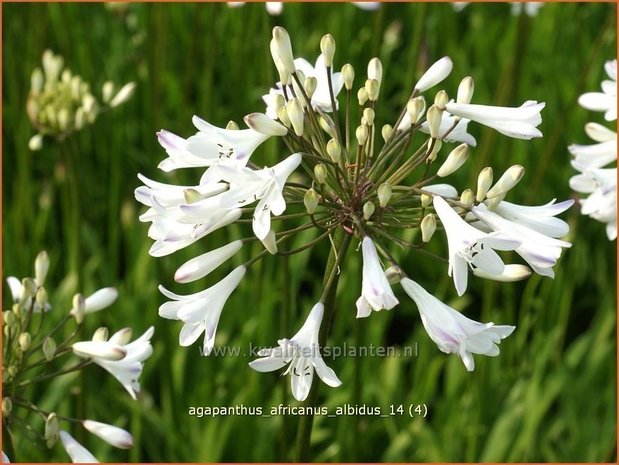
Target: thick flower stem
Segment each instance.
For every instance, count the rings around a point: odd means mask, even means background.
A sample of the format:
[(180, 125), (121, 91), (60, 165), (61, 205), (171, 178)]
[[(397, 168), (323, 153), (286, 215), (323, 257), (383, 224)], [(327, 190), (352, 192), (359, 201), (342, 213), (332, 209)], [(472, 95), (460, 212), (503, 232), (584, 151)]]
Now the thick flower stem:
[[(341, 228), (335, 231), (333, 242), (335, 247), (331, 250), (327, 263), (323, 280), (324, 288), (323, 293), (320, 300), (324, 303), (325, 312), (323, 322), (324, 325), (320, 334), (319, 340), (320, 348), (325, 346), (330, 330), (334, 309), (334, 303), (339, 277), (339, 268), (342, 262), (352, 238), (350, 234), (345, 233)], [(300, 417), (299, 428), (298, 427), (295, 462), (308, 462), (309, 458), (311, 434), (314, 416), (311, 414)], [(312, 407), (316, 405), (318, 390), (320, 383), (314, 383), (308, 398), (306, 405)]]

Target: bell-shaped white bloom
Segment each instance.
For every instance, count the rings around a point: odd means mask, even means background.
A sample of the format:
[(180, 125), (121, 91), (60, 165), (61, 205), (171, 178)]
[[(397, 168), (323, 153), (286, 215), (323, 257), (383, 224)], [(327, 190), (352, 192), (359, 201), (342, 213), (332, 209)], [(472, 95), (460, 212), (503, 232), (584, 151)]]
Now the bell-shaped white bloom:
[(323, 303), (317, 303), (312, 309), (301, 329), (290, 339), (282, 339), (278, 341), (279, 347), (261, 350), (258, 354), (260, 358), (249, 363), (250, 367), (259, 372), (268, 372), (280, 369), (288, 364), (288, 368), (283, 375), (290, 374), (293, 397), (299, 401), (304, 401), (308, 396), (312, 383), (315, 370), (321, 380), (331, 387), (340, 387), (341, 382), (333, 370), (327, 366), (321, 357), (318, 340), (320, 327), (324, 312), (324, 307)]
[(496, 207), (494, 211), (506, 219), (528, 227), (542, 234), (555, 238), (563, 237), (569, 233), (569, 225), (563, 220), (555, 217), (568, 209), (574, 204), (574, 200), (567, 200), (555, 204), (556, 198), (546, 204), (539, 206), (523, 206), (503, 201)]
[(528, 101), (516, 108), (480, 105), (474, 104), (460, 104), (450, 101), (446, 106), (446, 111), (453, 115), (471, 120), (492, 128), (507, 136), (522, 139), (529, 139), (537, 137), (542, 137), (542, 133), (536, 128), (542, 121), (540, 113), (546, 103), (538, 103), (535, 101)]
[(449, 256), (448, 274), (453, 277), (454, 285), (459, 296), (463, 295), (467, 287), (468, 281), (468, 268), (478, 268), (491, 275), (501, 275), (504, 271), (505, 264), (495, 250), (514, 250), (520, 245), (519, 241), (501, 233), (485, 233), (473, 227), (460, 217), (441, 196), (433, 196), (433, 206), (443, 225), (448, 240)]
[(108, 341), (90, 340), (92, 341), (82, 341), (72, 344), (72, 350), (77, 355), (86, 358), (90, 358), (94, 361), (100, 360), (117, 361), (123, 359), (126, 355), (126, 350), (118, 344)]
[[(521, 243), (515, 250), (532, 268), (535, 272), (543, 276), (554, 277), (554, 270), (552, 269), (561, 254), (562, 248), (572, 247), (570, 243), (546, 235), (530, 227), (526, 224), (519, 221), (510, 221), (499, 214), (488, 210), (488, 209), (483, 203), (471, 209), (472, 214), (488, 226), (494, 231)], [(535, 224), (539, 227), (540, 223)]]
[[(321, 53), (316, 61), (315, 66), (313, 66), (306, 60), (302, 58), (298, 58), (294, 60), (294, 65), (297, 70), (302, 72), (306, 79), (311, 77), (316, 79), (316, 88), (311, 98), (312, 107), (321, 109), (326, 112), (333, 112), (329, 90), (327, 70), (324, 62), (324, 58)], [(266, 115), (273, 119), (277, 119), (277, 109), (274, 105), (274, 95), (283, 95), (283, 88), (281, 82), (276, 82), (276, 88), (271, 89), (269, 93), (263, 96), (263, 100), (267, 106)], [(331, 74), (334, 96), (336, 99), (343, 86), (344, 82), (340, 71)], [(292, 95), (292, 87), (288, 86), (287, 90), (288, 96)], [(301, 95), (297, 95), (297, 98), (305, 104), (304, 100)]]
[(188, 261), (179, 267), (174, 276), (175, 281), (182, 283), (188, 283), (203, 278), (230, 258), (239, 251), (242, 246), (242, 240), (236, 240), (226, 245), (205, 253)]
[(152, 354), (152, 350), (151, 339), (154, 333), (154, 327), (151, 327), (147, 330), (137, 339), (129, 343), (126, 341), (129, 332), (127, 329), (121, 330), (116, 333), (109, 339), (109, 343), (120, 345), (126, 353), (125, 357), (116, 361), (97, 359), (93, 361), (106, 370), (120, 382), (134, 400), (140, 389), (140, 385), (139, 378), (142, 372), (145, 360)]
[(385, 309), (389, 310), (394, 307), (399, 303), (392, 290), (379, 258), (375, 247), (371, 239), (366, 235), (362, 242), (363, 269), (362, 274), (362, 293), (356, 302), (357, 310), (357, 318), (369, 317), (372, 310), (377, 311)]
[[(11, 293), (11, 296), (14, 303), (21, 301), (23, 292), (23, 283), (16, 277), (10, 276), (6, 278), (7, 284)], [(39, 304), (35, 299), (33, 304), (33, 297), (28, 297), (24, 303), (24, 307), (29, 309), (32, 304), (33, 313), (41, 313), (41, 308)], [(46, 301), (44, 308), (44, 312), (51, 310), (52, 306)]]
[(453, 68), (453, 62), (449, 57), (445, 56), (431, 65), (418, 81), (414, 88), (421, 93), (443, 81), (451, 72)]
[(99, 461), (84, 447), (73, 438), (68, 432), (61, 430), (59, 433), (60, 440), (65, 450), (70, 457), (73, 463), (99, 463)]
[(237, 208), (259, 201), (254, 211), (252, 225), (254, 233), (260, 240), (265, 239), (271, 229), (271, 214), (278, 216), (284, 212), (286, 207), (283, 191), (286, 180), (301, 163), (302, 157), (300, 153), (295, 153), (271, 168), (267, 167), (258, 171), (246, 168), (239, 170), (223, 166), (218, 167), (219, 177), (230, 183), (230, 189), (221, 195), (220, 207), (225, 208)]
[(127, 449), (133, 447), (133, 438), (131, 434), (124, 429), (111, 425), (91, 420), (83, 420), (83, 426), (90, 432), (99, 437), (112, 446), (123, 449)]
[(244, 277), (246, 270), (245, 266), (238, 266), (221, 281), (207, 289), (197, 293), (188, 295), (179, 295), (171, 292), (162, 286), (158, 286), (160, 291), (171, 300), (161, 305), (158, 312), (161, 317), (169, 319), (182, 320), (184, 324), (179, 336), (179, 342), (181, 346), (190, 346), (199, 338), (201, 334), (205, 332), (202, 355), (206, 356), (210, 354), (214, 345), (217, 327), (225, 303)]
[(599, 168), (617, 160), (617, 143), (616, 138), (614, 140), (587, 145), (575, 144), (568, 146), (570, 153), (574, 156), (573, 160), (577, 163), (585, 166), (590, 169)]
[(588, 198), (580, 200), (581, 209), (581, 213), (601, 222), (606, 224), (606, 232), (609, 240), (615, 240), (617, 237), (617, 219), (616, 215), (617, 207), (617, 168), (608, 168), (590, 169), (572, 161), (572, 165), (582, 173), (570, 178), (570, 187), (577, 192), (590, 194)]
[[(448, 142), (456, 142), (465, 143), (472, 147), (476, 147), (476, 139), (470, 134), (467, 131), (469, 120), (465, 118), (461, 118), (459, 119), (451, 115), (446, 112), (442, 112), (442, 117), (439, 129), (440, 138)], [(430, 134), (428, 122), (424, 121), (420, 127), (420, 131), (426, 134)], [(404, 120), (408, 119), (410, 124), (410, 119), (407, 114)]]
[(475, 367), (474, 359), (472, 354), (477, 354), (491, 356), (497, 356), (500, 352), (498, 344), (513, 332), (516, 327), (505, 325), (494, 325), (494, 323), (481, 323), (470, 319), (445, 304), (430, 294), (420, 285), (408, 278), (403, 278), (401, 282), (403, 289), (416, 303), (425, 329), (430, 337), (444, 353), (453, 353), (459, 355), (468, 371), (473, 371)]
[(601, 86), (603, 92), (589, 92), (584, 94), (579, 97), (578, 102), (582, 107), (592, 111), (599, 111), (604, 112), (604, 118), (608, 121), (613, 121), (617, 119), (617, 59), (605, 62), (605, 69), (610, 79), (602, 81)]

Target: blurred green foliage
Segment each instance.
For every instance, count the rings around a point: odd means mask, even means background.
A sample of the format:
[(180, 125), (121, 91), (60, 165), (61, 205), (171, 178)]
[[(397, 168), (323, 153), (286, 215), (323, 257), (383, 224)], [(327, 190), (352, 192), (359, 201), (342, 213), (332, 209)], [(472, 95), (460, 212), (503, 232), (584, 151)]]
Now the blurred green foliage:
[[(192, 134), (191, 116), (195, 113), (220, 126), (263, 108), (260, 97), (277, 78), (268, 50), (271, 27), (281, 24), (290, 31), (296, 56), (316, 59), (320, 37), (329, 31), (337, 41), (336, 64), (353, 63), (359, 86), (369, 59), (378, 55), (384, 63), (383, 91), (376, 119), (381, 124), (394, 121), (414, 82), (428, 65), (445, 54), (454, 60), (454, 71), (444, 84), (453, 96), (462, 76), (475, 77), (475, 102), (516, 106), (529, 98), (546, 102), (541, 129), (546, 137), (530, 142), (509, 139), (473, 124), (469, 125), (479, 142), (465, 168), (450, 180), (461, 189), (472, 186), (480, 169), (491, 164), (497, 174), (515, 162), (527, 166), (527, 176), (509, 200), (534, 204), (571, 197), (568, 143), (586, 141), (583, 124), (603, 119), (576, 106), (577, 95), (600, 86), (604, 61), (616, 55), (615, 4), (547, 4), (535, 18), (511, 16), (506, 4), (473, 4), (457, 14), (450, 4), (385, 4), (376, 12), (362, 11), (348, 4), (287, 4), (281, 17), (270, 17), (260, 3), (233, 10), (222, 4), (118, 4), (115, 9), (99, 4), (49, 4), (3, 4), (3, 141), (3, 275), (28, 276), (38, 250), (48, 250), (52, 263), (48, 281), (60, 284), (54, 291), (54, 318), (60, 318), (78, 289), (86, 293), (107, 285), (117, 285), (121, 297), (111, 309), (87, 319), (86, 336), (103, 323), (114, 330), (131, 325), (136, 334), (155, 324), (154, 355), (146, 364), (139, 401), (133, 403), (116, 382), (94, 366), (78, 384), (73, 378), (38, 387), (29, 393), (68, 415), (82, 402), (87, 417), (126, 427), (134, 434), (136, 446), (128, 452), (116, 450), (94, 437), (77, 436), (101, 461), (291, 461), (298, 417), (190, 417), (189, 406), (268, 406), (293, 403), (286, 378), (253, 372), (247, 365), (251, 356), (201, 358), (197, 347), (178, 347), (179, 324), (158, 318), (157, 309), (163, 300), (156, 287), (160, 283), (186, 294), (207, 286), (204, 282), (182, 287), (171, 282), (177, 265), (240, 231), (234, 227), (162, 260), (148, 256), (147, 226), (136, 221), (141, 209), (133, 198), (138, 172), (167, 183), (192, 183), (199, 175), (191, 170), (164, 175), (155, 168), (164, 155), (154, 135), (162, 127), (186, 136)], [(535, 277), (523, 283), (505, 284), (474, 280), (465, 298), (456, 299), (445, 265), (423, 255), (398, 253), (409, 274), (445, 301), (476, 319), (516, 325), (518, 330), (502, 344), (499, 358), (477, 357), (476, 372), (467, 373), (458, 357), (442, 355), (424, 332), (413, 303), (398, 289), (401, 306), (357, 322), (353, 305), (360, 291), (360, 256), (352, 250), (342, 271), (331, 344), (417, 346), (419, 356), (328, 360), (345, 384), (336, 390), (321, 386), (320, 403), (333, 409), (347, 403), (382, 407), (426, 403), (428, 418), (316, 417), (311, 450), (315, 461), (616, 461), (616, 243), (607, 242), (602, 225), (579, 216), (576, 206), (567, 215), (574, 245), (558, 263), (554, 280)], [(290, 258), (271, 257), (253, 267), (226, 305), (217, 334), (217, 346), (269, 346), (294, 333), (318, 296), (328, 244)], [(31, 75), (46, 47), (64, 56), (67, 66), (91, 83), (97, 93), (105, 80), (139, 83), (131, 101), (61, 143), (47, 140), (41, 152), (30, 153), (27, 143), (33, 132), (24, 109)], [(65, 451), (34, 446), (28, 436), (19, 440), (17, 461), (65, 461)], [(274, 139), (261, 147), (252, 160), (269, 165), (288, 154)], [(65, 203), (68, 189), (79, 192), (79, 224), (74, 223)], [(81, 242), (74, 262), (68, 259), (76, 229)], [(11, 300), (3, 283), (3, 309)], [(297, 239), (297, 246), (314, 236), (309, 233)], [(41, 421), (32, 418), (31, 428), (41, 429)], [(433, 246), (444, 254), (444, 239)], [(224, 275), (225, 267), (208, 280)]]

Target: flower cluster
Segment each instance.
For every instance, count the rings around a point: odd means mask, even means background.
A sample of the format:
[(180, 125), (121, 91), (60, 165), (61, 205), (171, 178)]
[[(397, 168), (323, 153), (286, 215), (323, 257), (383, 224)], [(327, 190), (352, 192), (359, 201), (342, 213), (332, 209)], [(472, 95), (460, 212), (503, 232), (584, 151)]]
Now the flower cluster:
[[(88, 431), (115, 447), (124, 449), (132, 447), (133, 439), (130, 433), (119, 427), (88, 419), (84, 420), (66, 417), (40, 407), (27, 393), (30, 386), (38, 386), (57, 377), (77, 372), (94, 363), (106, 370), (119, 381), (134, 400), (141, 389), (139, 381), (144, 362), (152, 353), (151, 339), (155, 330), (151, 326), (143, 335), (133, 341), (131, 328), (123, 328), (108, 338), (108, 329), (104, 327), (98, 328), (91, 340), (75, 342), (86, 316), (104, 309), (113, 304), (118, 296), (116, 289), (111, 287), (101, 289), (84, 298), (81, 294), (74, 295), (72, 307), (59, 322), (53, 319), (54, 310), (48, 300), (48, 294), (44, 285), (49, 267), (49, 260), (46, 252), (40, 252), (35, 261), (35, 277), (20, 279), (8, 276), (7, 281), (13, 301), (11, 309), (3, 312), (2, 405), (3, 429), (12, 435), (18, 429), (28, 428), (30, 432), (34, 432), (27, 421), (27, 415), (36, 414), (44, 421), (45, 427), (39, 438), (51, 449), (59, 440), (74, 463), (98, 461), (64, 429), (63, 424), (79, 423)], [(78, 357), (78, 361), (65, 360), (73, 354)], [(73, 327), (70, 331), (64, 331), (73, 322)]]
[[(597, 123), (591, 122), (585, 125), (585, 132), (596, 143), (587, 145), (572, 144), (568, 148), (573, 157), (571, 164), (580, 173), (570, 178), (570, 187), (579, 193), (590, 194), (587, 198), (580, 200), (581, 213), (606, 224), (606, 233), (609, 240), (615, 240), (617, 236), (616, 200), (617, 196), (617, 132)], [(589, 92), (580, 96), (578, 103), (586, 109), (594, 111), (604, 112), (604, 120), (609, 121), (617, 121), (617, 60), (605, 62), (605, 71), (610, 79), (601, 82), (602, 92)], [(607, 167), (615, 163), (615, 167)]]
[[(450, 75), (453, 65), (449, 57), (440, 58), (420, 77), (398, 118), (379, 127), (376, 114), (383, 78), (382, 62), (376, 57), (368, 62), (367, 73), (354, 93), (355, 71), (349, 63), (334, 73), (335, 39), (327, 33), (320, 42), (321, 53), (314, 66), (302, 58), (295, 58), (287, 31), (275, 26), (269, 47), (280, 79), (263, 98), (266, 111), (245, 116), (246, 130), (231, 122), (224, 130), (194, 116), (197, 133), (186, 139), (163, 130), (157, 135), (168, 156), (158, 165), (164, 172), (186, 167), (204, 170), (197, 184), (189, 186), (166, 185), (139, 175), (144, 184), (136, 189), (136, 199), (148, 207), (140, 219), (151, 223), (148, 234), (155, 241), (149, 253), (156, 257), (168, 255), (231, 223), (252, 223), (253, 235), (218, 247), (180, 266), (174, 279), (181, 284), (203, 278), (239, 252), (245, 243), (260, 240), (265, 249), (234, 269), (223, 280), (198, 293), (181, 296), (161, 287), (161, 292), (170, 300), (159, 307), (161, 317), (182, 321), (179, 343), (187, 347), (204, 333), (203, 354), (210, 353), (225, 302), (241, 282), (249, 266), (268, 255), (289, 255), (325, 243), (331, 250), (321, 294), (300, 330), (292, 338), (278, 340), (279, 346), (262, 352), (249, 366), (260, 372), (289, 368), (294, 398), (302, 401), (308, 396), (314, 372), (329, 386), (336, 387), (342, 382), (320, 357), (319, 347), (325, 343), (326, 332), (320, 323), (330, 321), (335, 306), (328, 304), (351, 243), (360, 244), (363, 263), (360, 296), (356, 303), (356, 317), (369, 318), (374, 311), (393, 309), (400, 301), (391, 286), (399, 282), (418, 307), (425, 330), (442, 352), (459, 354), (467, 370), (474, 370), (473, 354), (498, 355), (498, 344), (514, 330), (513, 326), (474, 322), (438, 300), (404, 272), (389, 250), (393, 244), (418, 252), (423, 250), (439, 228), (445, 232), (448, 248), (448, 272), (459, 296), (467, 290), (469, 275), (503, 282), (524, 279), (533, 272), (550, 277), (563, 248), (572, 245), (559, 238), (568, 233), (568, 225), (555, 216), (571, 207), (572, 201), (525, 207), (504, 200), (508, 193), (524, 177), (523, 166), (511, 166), (495, 181), (491, 166), (480, 171), (476, 187), (460, 190), (441, 181), (463, 166), (476, 140), (466, 129), (472, 121), (489, 127), (507, 136), (527, 140), (543, 136), (538, 128), (544, 103), (528, 101), (513, 109), (471, 103), (475, 86), (472, 77), (463, 78), (452, 100), (444, 89), (436, 92), (432, 101), (426, 94)], [(273, 166), (262, 168), (253, 161), (253, 152), (270, 137), (279, 137), (290, 153)], [(282, 245), (302, 230), (315, 229), (315, 239), (297, 249), (281, 250)], [(497, 251), (515, 251), (528, 264), (506, 263)], [(420, 235), (400, 234), (407, 230), (418, 230)]]
[(42, 68), (36, 68), (33, 72), (31, 78), (31, 86), (27, 103), (27, 112), (31, 122), (37, 133), (29, 140), (29, 149), (38, 151), (42, 146), (44, 136), (53, 136), (59, 138), (63, 138), (89, 124), (93, 124), (100, 113), (107, 109), (116, 107), (126, 102), (132, 96), (135, 86), (133, 82), (129, 83), (117, 90), (112, 81), (107, 81), (102, 87), (102, 104), (95, 98), (91, 91), (90, 84), (86, 82), (78, 75), (72, 73), (68, 68), (64, 69), (64, 59), (47, 49), (43, 54), (42, 61)]

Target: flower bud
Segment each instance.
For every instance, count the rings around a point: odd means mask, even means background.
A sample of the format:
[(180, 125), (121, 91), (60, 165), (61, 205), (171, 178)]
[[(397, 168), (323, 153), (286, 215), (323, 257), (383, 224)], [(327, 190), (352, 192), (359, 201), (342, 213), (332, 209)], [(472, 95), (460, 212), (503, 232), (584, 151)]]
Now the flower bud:
[[(238, 130), (240, 129), (238, 125), (235, 121), (231, 120), (227, 123), (225, 130)], [(283, 98), (284, 97), (278, 94), (277, 96)]]
[(128, 344), (132, 337), (133, 331), (131, 327), (125, 327), (115, 333), (110, 337), (109, 341), (120, 346), (124, 346), (124, 345)]
[(342, 68), (341, 73), (344, 83), (345, 88), (349, 91), (352, 89), (354, 78), (354, 70), (353, 66), (349, 64), (345, 64)]
[(337, 136), (336, 131), (334, 127), (334, 125), (331, 119), (325, 114), (323, 114), (319, 116), (319, 123), (322, 129), (332, 138), (338, 137)]
[(286, 106), (283, 106), (277, 110), (277, 114), (280, 121), (285, 127), (289, 128), (291, 127), (291, 123), (290, 119), (286, 110)]
[(41, 150), (43, 142), (43, 135), (39, 133), (34, 135), (29, 139), (28, 146), (31, 151), (36, 151)]
[(423, 115), (426, 107), (425, 99), (420, 96), (412, 99), (407, 102), (407, 106), (406, 110), (410, 120), (412, 124), (416, 124)]
[(439, 109), (444, 109), (445, 106), (449, 100), (448, 94), (445, 90), (441, 90), (436, 94), (435, 98), (434, 103)]
[(325, 66), (331, 68), (333, 65), (333, 59), (336, 48), (335, 40), (331, 34), (327, 34), (322, 37), (320, 43), (320, 47), (321, 51), (324, 61)]
[(57, 117), (58, 127), (61, 132), (65, 132), (69, 129), (70, 119), (69, 110), (66, 108), (61, 108), (58, 112), (58, 113)]
[(363, 107), (367, 101), (368, 99), (368, 93), (364, 86), (363, 88), (360, 88), (357, 94), (358, 102), (359, 102), (359, 106)]
[(379, 204), (381, 208), (385, 208), (389, 202), (391, 198), (392, 194), (392, 188), (390, 184), (386, 183), (383, 183), (378, 187), (377, 194), (379, 200)]
[(44, 82), (44, 78), (42, 70), (40, 68), (36, 68), (31, 75), (31, 87), (30, 91), (33, 96), (39, 95), (43, 89)]
[(46, 442), (48, 448), (52, 448), (58, 439), (59, 435), (59, 422), (56, 414), (53, 412), (48, 415), (48, 416), (45, 422), (44, 438)]
[(489, 199), (503, 195), (503, 196), (521, 180), (524, 174), (525, 170), (521, 165), (513, 165), (505, 171), (505, 172), (495, 184), (487, 193), (487, 198)]
[(4, 397), (2, 400), (2, 413), (3, 417), (8, 417), (10, 414), (12, 410), (12, 402), (10, 397)]
[(99, 327), (94, 333), (92, 339), (94, 341), (104, 342), (108, 340), (109, 334), (108, 328), (104, 327)]
[(42, 345), (42, 349), (44, 356), (47, 361), (51, 361), (54, 357), (56, 350), (56, 344), (54, 340), (50, 337), (48, 335), (44, 340)]
[(129, 82), (123, 86), (110, 102), (109, 105), (112, 108), (116, 107), (128, 101), (134, 92), (136, 85), (134, 82)]
[(309, 99), (311, 99), (317, 87), (317, 79), (314, 77), (306, 77), (304, 83), (304, 88), (307, 95)]
[(18, 342), (22, 352), (25, 352), (30, 348), (32, 340), (30, 333), (26, 332), (24, 332), (19, 335)]
[(356, 136), (357, 142), (359, 146), (363, 146), (366, 142), (369, 134), (367, 126), (362, 125), (362, 126), (357, 127), (355, 134)]
[(38, 285), (41, 286), (44, 284), (49, 268), (49, 257), (46, 251), (40, 251), (35, 260), (35, 280)]
[(591, 122), (586, 124), (584, 128), (587, 135), (592, 139), (597, 142), (601, 142), (614, 141), (617, 139), (617, 134), (613, 131), (598, 123)]
[(306, 191), (303, 201), (308, 214), (312, 215), (314, 214), (319, 203), (319, 196), (317, 192), (312, 188)]
[(35, 297), (36, 293), (38, 287), (34, 279), (30, 278), (23, 278), (22, 281), (22, 290), (21, 301), (24, 301), (31, 297)]
[(83, 128), (85, 123), (85, 116), (84, 111), (82, 107), (80, 107), (76, 110), (75, 115), (75, 117), (74, 126), (76, 130), (79, 130)]
[(403, 272), (402, 271), (399, 266), (395, 265), (392, 265), (385, 270), (385, 274), (388, 280), (388, 281), (391, 285), (398, 284), (404, 276)]
[(472, 77), (468, 76), (463, 78), (458, 88), (457, 94), (456, 103), (461, 104), (469, 104), (472, 98), (474, 91), (474, 82)]
[(497, 196), (490, 198), (488, 198), (485, 202), (486, 207), (491, 211), (494, 211), (498, 206), (504, 199), (505, 197), (505, 193), (504, 193)]
[(434, 105), (432, 105), (427, 112), (426, 118), (428, 123), (429, 129), (430, 134), (432, 138), (439, 138), (439, 134), (442, 117), (441, 111)]
[[(288, 131), (283, 125), (273, 120), (262, 113), (255, 112), (245, 116), (244, 120), (248, 127), (261, 134), (269, 136), (285, 136)], [(296, 99), (294, 99), (295, 103)]]
[(300, 137), (303, 136), (304, 124), (304, 115), (301, 106), (296, 98), (292, 98), (287, 102), (286, 107), (286, 111), (296, 135)]
[(73, 307), (70, 313), (74, 316), (77, 323), (81, 324), (83, 321), (85, 313), (85, 298), (79, 293), (74, 295), (73, 300)]
[(325, 165), (321, 163), (317, 164), (314, 168), (314, 174), (318, 183), (321, 184), (325, 184), (327, 179), (327, 170)]
[(389, 124), (384, 124), (381, 130), (381, 134), (382, 136), (384, 141), (387, 141), (391, 136), (393, 132), (393, 127)]
[(478, 178), (477, 185), (476, 202), (482, 202), (486, 196), (488, 190), (492, 184), (493, 180), (493, 169), (490, 167), (486, 167), (479, 173)]
[(428, 149), (431, 149), (429, 153), (427, 154), (426, 159), (426, 163), (430, 163), (434, 161), (436, 158), (438, 153), (442, 147), (442, 140), (440, 139), (429, 139), (428, 142)]
[(375, 112), (372, 108), (365, 108), (363, 112), (363, 116), (366, 120), (366, 122), (368, 126), (372, 126), (374, 124)]
[(133, 445), (133, 438), (131, 434), (121, 428), (107, 424), (90, 420), (84, 420), (83, 423), (84, 428), (93, 434), (97, 436), (112, 446), (122, 449), (130, 449)]
[(107, 81), (103, 84), (102, 89), (102, 100), (105, 104), (109, 103), (112, 98), (114, 91), (114, 83), (110, 81)]
[(504, 282), (512, 282), (522, 280), (528, 278), (531, 274), (531, 270), (527, 266), (518, 264), (507, 264), (501, 274), (497, 275), (487, 273), (476, 267), (473, 268), (473, 274), (481, 278)]
[(333, 162), (338, 163), (339, 163), (341, 156), (341, 147), (339, 143), (336, 139), (330, 139), (328, 142), (326, 147), (327, 153)]
[(424, 73), (415, 86), (415, 90), (422, 92), (430, 88), (444, 80), (450, 73), (453, 67), (453, 64), (450, 58), (446, 56), (437, 61)]
[(372, 102), (376, 101), (378, 99), (379, 91), (379, 83), (377, 80), (373, 79), (367, 79), (365, 85), (365, 89), (367, 93), (368, 97), (368, 99)]
[(273, 255), (277, 254), (278, 250), (275, 233), (272, 229), (270, 229), (266, 236), (261, 241), (263, 245), (268, 252)]
[(459, 169), (464, 163), (468, 157), (468, 145), (463, 143), (452, 150), (445, 161), (439, 169), (436, 175), (440, 177), (445, 177), (453, 173)]
[(366, 221), (369, 220), (374, 213), (375, 211), (375, 206), (373, 202), (369, 201), (363, 205), (363, 216)]
[(44, 310), (47, 305), (48, 300), (48, 296), (46, 291), (44, 287), (39, 287), (35, 295), (35, 300), (39, 307)]
[(460, 198), (460, 202), (465, 206), (469, 208), (473, 205), (475, 200), (475, 196), (472, 190), (470, 189), (465, 189), (462, 193)]
[(426, 243), (430, 241), (436, 229), (437, 224), (436, 219), (434, 215), (430, 213), (425, 216), (421, 222), (420, 227), (422, 235), (422, 241)]
[(275, 61), (276, 57), (280, 61), (287, 73), (291, 74), (295, 73), (295, 68), (292, 48), (288, 32), (283, 27), (277, 26), (273, 28), (272, 35), (273, 38), (272, 43), (273, 43), (272, 52)]
[(379, 58), (374, 57), (370, 60), (368, 64), (367, 73), (368, 79), (377, 81), (376, 99), (378, 97), (382, 80), (383, 69), (382, 64)]
[(421, 194), (420, 198), (421, 202), (421, 206), (424, 208), (427, 208), (432, 202), (432, 196), (427, 194)]

